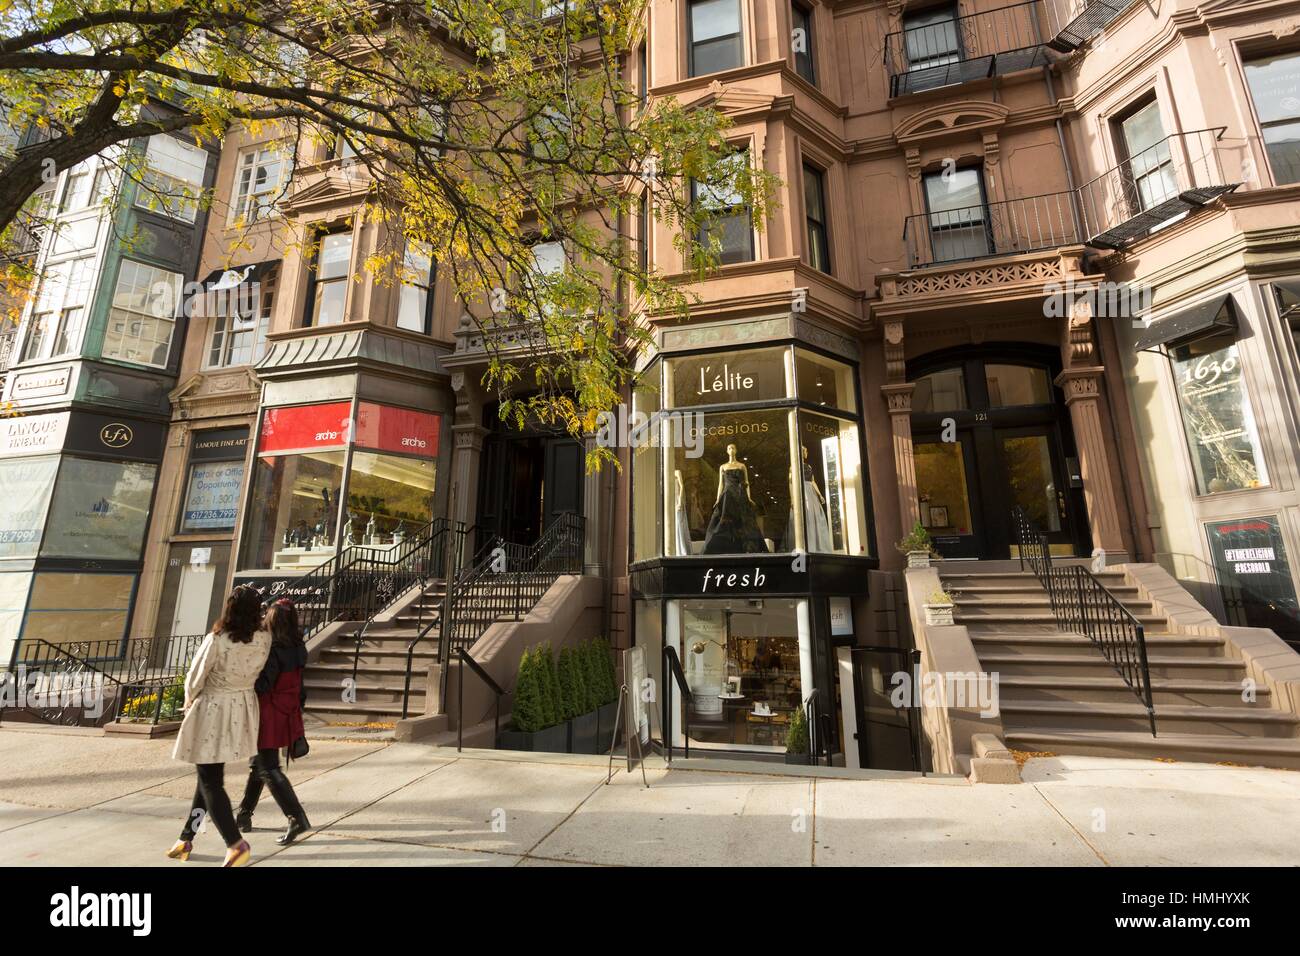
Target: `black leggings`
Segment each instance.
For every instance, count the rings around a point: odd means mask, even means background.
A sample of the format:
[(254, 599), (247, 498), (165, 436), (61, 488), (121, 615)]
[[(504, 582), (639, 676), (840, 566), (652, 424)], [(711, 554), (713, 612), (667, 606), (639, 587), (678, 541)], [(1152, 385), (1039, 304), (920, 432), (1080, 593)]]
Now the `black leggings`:
[(191, 809), (181, 833), (181, 840), (191, 842), (206, 816), (210, 816), (228, 847), (238, 844), (243, 838), (236, 824), (230, 800), (224, 788), (224, 763), (196, 764), (197, 784)]

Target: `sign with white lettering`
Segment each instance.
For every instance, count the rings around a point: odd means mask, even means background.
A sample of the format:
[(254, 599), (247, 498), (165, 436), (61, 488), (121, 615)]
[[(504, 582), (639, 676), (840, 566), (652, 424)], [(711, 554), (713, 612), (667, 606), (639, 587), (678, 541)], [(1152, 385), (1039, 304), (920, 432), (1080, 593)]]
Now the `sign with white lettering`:
[(63, 445), (70, 416), (69, 411), (48, 414), (24, 416), (0, 419), (0, 457), (36, 455), (59, 451)]
[(1271, 628), (1285, 639), (1300, 645), (1300, 609), (1279, 521), (1276, 515), (1211, 522), (1206, 527), (1227, 619), (1230, 624)]

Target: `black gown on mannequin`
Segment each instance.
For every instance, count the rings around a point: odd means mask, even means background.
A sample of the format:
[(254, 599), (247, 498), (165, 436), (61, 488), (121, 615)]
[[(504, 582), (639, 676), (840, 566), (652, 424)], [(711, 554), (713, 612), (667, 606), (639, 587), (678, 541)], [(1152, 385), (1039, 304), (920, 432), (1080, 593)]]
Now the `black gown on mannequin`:
[(768, 549), (757, 524), (757, 519), (747, 493), (741, 468), (724, 470), (722, 493), (715, 505), (707, 528), (703, 552), (708, 554), (766, 553)]

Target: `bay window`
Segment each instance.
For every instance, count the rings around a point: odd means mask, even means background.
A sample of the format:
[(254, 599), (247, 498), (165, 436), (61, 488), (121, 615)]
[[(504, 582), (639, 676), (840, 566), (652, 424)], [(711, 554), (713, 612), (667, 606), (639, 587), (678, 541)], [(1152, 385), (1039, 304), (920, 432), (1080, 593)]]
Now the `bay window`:
[(740, 0), (691, 0), (688, 10), (689, 48), (689, 76), (700, 76), (741, 66), (744, 61), (742, 35)]
[(248, 223), (265, 219), (274, 212), (274, 204), (285, 180), (286, 162), (278, 149), (271, 147), (257, 147), (241, 154), (236, 174), (236, 187), (232, 213), (234, 217)]
[(193, 223), (196, 219), (199, 199), (202, 193), (208, 156), (207, 151), (166, 134), (156, 134), (149, 139), (145, 156), (145, 168), (138, 187), (136, 204), (146, 209), (159, 210), (174, 218)]
[(307, 302), (308, 313), (306, 324), (310, 326), (328, 326), (341, 323), (344, 319), (348, 288), (351, 275), (352, 243), (352, 232), (350, 227), (344, 231), (324, 233), (318, 238), (315, 257), (311, 272)]
[[(697, 239), (702, 245), (716, 249), (721, 265), (753, 261), (755, 256), (752, 215), (750, 207), (739, 192), (726, 186), (715, 186), (692, 180), (692, 198), (704, 215)], [(749, 150), (743, 149), (733, 154), (729, 162), (736, 164), (748, 164)]]
[(182, 288), (182, 275), (128, 259), (122, 259), (109, 313), (102, 357), (161, 368), (167, 364)]
[(206, 369), (254, 364), (264, 356), (266, 348), (266, 338), (273, 306), (276, 276), (272, 273), (252, 283), (208, 298), (223, 307), (223, 314), (214, 315), (205, 364)]
[(1257, 57), (1244, 63), (1245, 73), (1255, 107), (1275, 185), (1280, 185), (1300, 182), (1300, 50), (1272, 55)]
[(435, 270), (431, 247), (426, 243), (409, 241), (405, 250), (402, 263), (397, 322), (399, 328), (426, 334), (430, 332), (431, 297)]

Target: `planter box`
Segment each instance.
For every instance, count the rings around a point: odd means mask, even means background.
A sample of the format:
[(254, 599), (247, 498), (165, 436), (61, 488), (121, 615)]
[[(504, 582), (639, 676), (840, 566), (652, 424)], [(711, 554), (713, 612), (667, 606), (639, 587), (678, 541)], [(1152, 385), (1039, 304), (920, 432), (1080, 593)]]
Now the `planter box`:
[(925, 616), (927, 625), (942, 626), (950, 626), (954, 624), (953, 604), (924, 604)]
[(568, 721), (571, 728), (570, 747), (570, 752), (577, 754), (595, 754), (601, 752), (599, 746), (599, 713), (596, 709), (586, 714), (582, 714)]
[(615, 725), (618, 709), (618, 700), (599, 707), (596, 712), (598, 716), (599, 724), (597, 738), (597, 753), (608, 753), (617, 730), (620, 738), (622, 728)]
[(909, 568), (928, 568), (930, 565), (930, 553), (927, 551), (912, 551), (907, 554)]
[(498, 734), (497, 749), (502, 749), (531, 752), (569, 753), (569, 723), (565, 722), (560, 724), (532, 733), (509, 729)]

